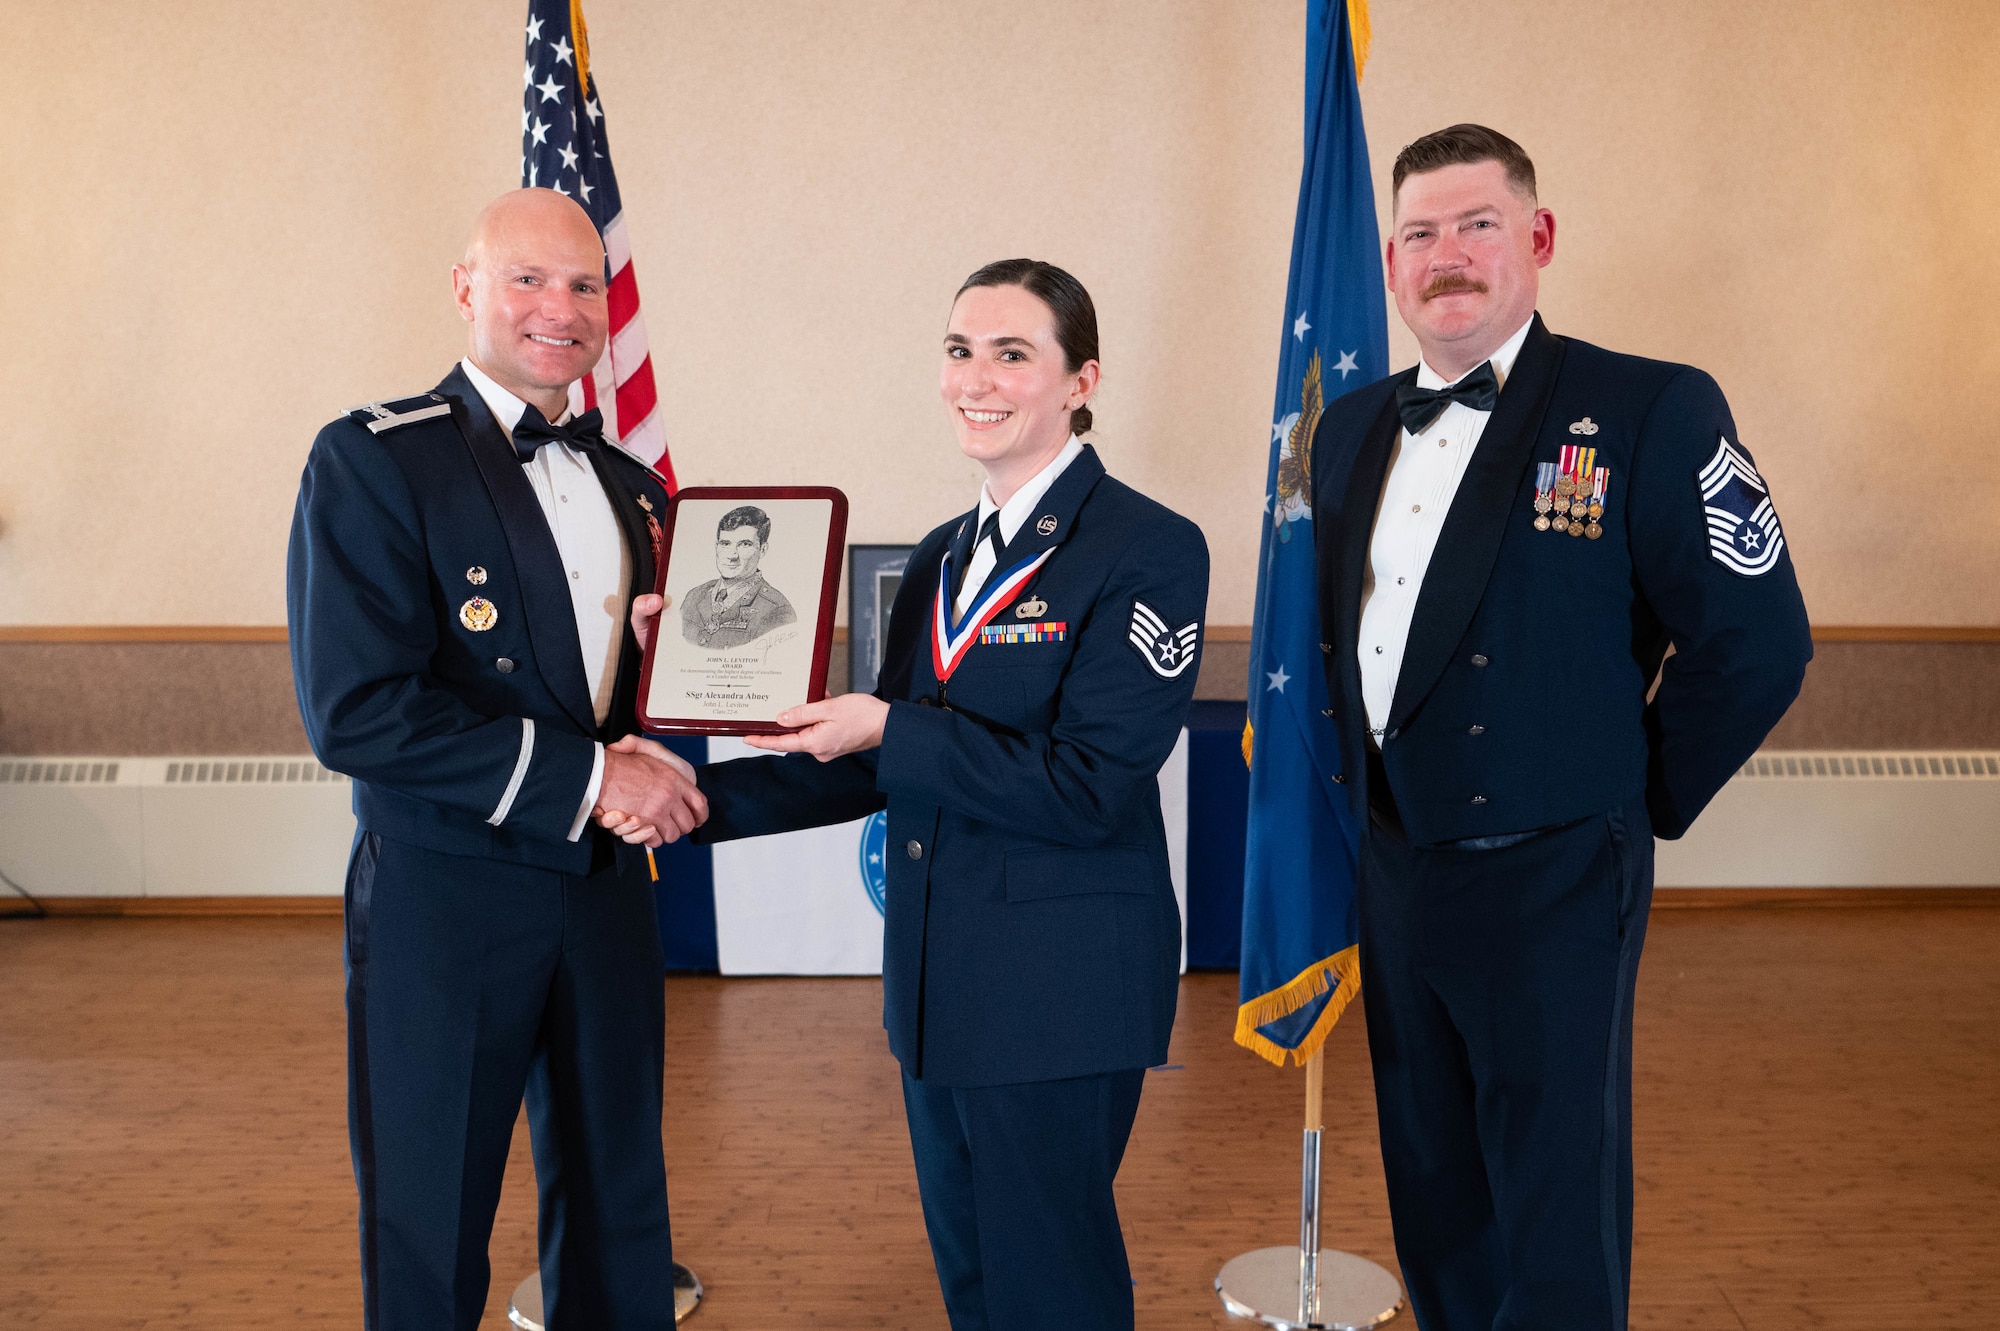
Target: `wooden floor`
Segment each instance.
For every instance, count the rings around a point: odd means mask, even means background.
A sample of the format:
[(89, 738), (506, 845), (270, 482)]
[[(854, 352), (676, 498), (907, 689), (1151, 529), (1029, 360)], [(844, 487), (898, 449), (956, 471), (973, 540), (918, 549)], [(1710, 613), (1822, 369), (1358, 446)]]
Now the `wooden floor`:
[[(2000, 1325), (2000, 909), (1679, 910), (1656, 914), (1640, 987), (1637, 1104), (1638, 1216), (1632, 1321), (1635, 1328), (1989, 1330)], [(356, 1327), (360, 1322), (353, 1193), (346, 1150), (338, 922), (326, 919), (0, 921), (0, 1325), (87, 1329)], [(670, 979), (668, 1110), (665, 1125), (678, 1251), (710, 1288), (695, 1328), (942, 1328), (874, 981)], [(1231, 1045), (1235, 976), (1202, 974), (1186, 981), (1170, 1067), (1151, 1076), (1120, 1186), (1143, 1329), (1224, 1326), (1209, 1281), (1229, 1255), (1295, 1238), (1300, 1072), (1273, 1070)], [(1329, 1061), (1328, 1241), (1393, 1266), (1359, 1013), (1336, 1030)], [(503, 1328), (506, 1293), (533, 1262), (534, 1187), (520, 1134), (492, 1247), (496, 1278), (485, 1326)]]

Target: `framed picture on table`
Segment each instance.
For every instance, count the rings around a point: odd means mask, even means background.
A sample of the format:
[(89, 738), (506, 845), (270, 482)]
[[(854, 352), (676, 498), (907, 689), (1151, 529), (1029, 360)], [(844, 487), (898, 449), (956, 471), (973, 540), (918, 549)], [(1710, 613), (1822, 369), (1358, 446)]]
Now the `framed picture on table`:
[(867, 693), (875, 690), (883, 663), (882, 655), (891, 610), (914, 546), (857, 544), (848, 547), (849, 587), (849, 633), (848, 637), (849, 691)]
[(647, 733), (729, 735), (784, 732), (774, 717), (787, 708), (824, 697), (848, 508), (844, 493), (829, 487), (689, 487), (672, 496), (656, 537), (657, 592), (671, 598), (643, 660), (637, 719)]

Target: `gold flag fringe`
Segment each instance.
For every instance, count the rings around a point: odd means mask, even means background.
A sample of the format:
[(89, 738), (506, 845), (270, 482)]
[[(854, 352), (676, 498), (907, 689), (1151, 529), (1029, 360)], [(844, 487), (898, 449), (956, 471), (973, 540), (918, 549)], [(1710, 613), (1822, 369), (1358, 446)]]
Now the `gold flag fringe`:
[[(570, 9), (571, 27), (575, 43), (574, 49), (578, 78), (578, 95), (586, 100), (590, 97), (589, 46), (581, 0), (571, 0)], [(1349, 0), (1351, 21), (1355, 0)], [(1363, 4), (1365, 21), (1365, 0), (1359, 0)]]
[(1357, 81), (1361, 79), (1368, 58), (1372, 35), (1368, 0), (1347, 0), (1347, 5)]
[[(1280, 1067), (1288, 1061), (1302, 1067), (1320, 1048), (1360, 987), (1358, 945), (1352, 945), (1312, 965), (1286, 984), (1239, 1006), (1235, 1042)], [(1257, 1028), (1295, 1012), (1330, 989), (1335, 992), (1297, 1049), (1288, 1049), (1268, 1039)]]

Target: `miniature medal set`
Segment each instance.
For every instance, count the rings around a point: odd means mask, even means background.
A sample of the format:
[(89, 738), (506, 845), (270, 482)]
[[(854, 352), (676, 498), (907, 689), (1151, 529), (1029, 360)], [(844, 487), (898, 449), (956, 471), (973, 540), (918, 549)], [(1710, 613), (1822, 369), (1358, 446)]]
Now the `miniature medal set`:
[[(1595, 466), (1596, 448), (1582, 445), (1563, 446), (1559, 462), (1538, 463), (1533, 525), (1537, 531), (1554, 531), (1596, 540), (1603, 536), (1602, 518), (1609, 485), (1609, 468)], [(1597, 428), (1588, 418), (1571, 426), (1572, 433), (1595, 433)]]

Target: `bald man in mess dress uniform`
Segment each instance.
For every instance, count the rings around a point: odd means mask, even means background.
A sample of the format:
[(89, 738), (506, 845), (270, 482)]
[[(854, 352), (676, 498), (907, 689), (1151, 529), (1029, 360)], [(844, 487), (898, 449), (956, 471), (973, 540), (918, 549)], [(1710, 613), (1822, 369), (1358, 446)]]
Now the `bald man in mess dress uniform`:
[(620, 809), (650, 803), (649, 822), (677, 836), (706, 814), (688, 771), (610, 747), (633, 729), (640, 659), (624, 610), (655, 578), (648, 518), (669, 502), (662, 479), (602, 436), (599, 412), (570, 413), (568, 387), (598, 361), (609, 332), (603, 250), (590, 216), (562, 194), (530, 188), (503, 196), (483, 213), (453, 284), (469, 332), (467, 356), (432, 392), (357, 409), (321, 431), (303, 474), (288, 562), (288, 608), (296, 686), (306, 730), (322, 763), (352, 777), (358, 828), (345, 886), (349, 1119), (358, 1201), (366, 1331), (474, 1331), (486, 1318), (491, 1230), (524, 1097), (539, 1188), (543, 1322), (553, 1331), (672, 1331), (673, 1267), (661, 1125), (665, 1049), (663, 967), (646, 852), (589, 825), (601, 799)]

